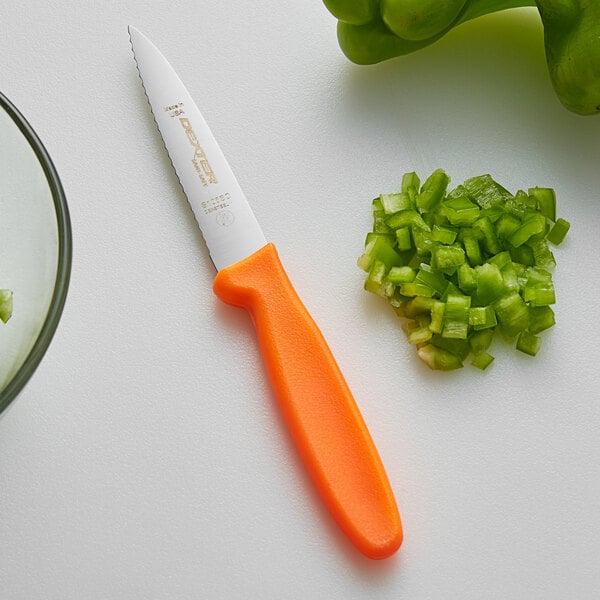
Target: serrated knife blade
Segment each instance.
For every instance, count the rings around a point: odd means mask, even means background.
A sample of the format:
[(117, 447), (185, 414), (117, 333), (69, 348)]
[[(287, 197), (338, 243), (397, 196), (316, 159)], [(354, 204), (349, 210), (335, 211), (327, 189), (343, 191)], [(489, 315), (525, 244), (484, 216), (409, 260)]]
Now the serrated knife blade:
[(167, 60), (145, 35), (130, 25), (129, 34), (135, 60), (155, 120), (173, 165), (202, 232), (217, 272), (213, 285), (214, 293), (226, 303), (246, 309), (252, 317), (268, 377), (293, 440), (307, 470), (331, 515), (355, 546), (368, 557), (381, 560), (395, 553), (402, 541), (402, 527), (396, 502), (380, 456), (349, 388), (322, 334), (295, 291), (281, 263), (275, 246), (267, 241), (230, 167), (196, 104)]

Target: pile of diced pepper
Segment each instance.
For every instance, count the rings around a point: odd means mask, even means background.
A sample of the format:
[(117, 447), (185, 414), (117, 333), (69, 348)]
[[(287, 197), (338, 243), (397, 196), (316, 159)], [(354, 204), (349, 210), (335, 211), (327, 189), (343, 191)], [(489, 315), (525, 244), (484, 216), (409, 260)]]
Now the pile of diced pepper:
[(364, 252), (358, 260), (358, 266), (368, 273), (364, 289), (387, 299), (403, 321), (408, 341), (416, 346), (419, 357), (432, 369), (449, 370), (461, 368), (468, 357), (475, 367), (486, 369), (495, 358), (488, 351), (496, 333), (506, 340), (514, 343), (517, 350), (534, 357), (540, 349), (542, 332), (555, 324), (555, 314), (551, 307), (556, 301), (552, 272), (556, 264), (550, 244), (559, 245), (571, 227), (566, 220), (556, 217), (556, 196), (553, 188), (535, 187), (512, 194), (487, 174), (471, 178), (449, 191), (450, 177), (439, 168), (422, 183), (415, 172), (403, 174), (400, 192), (381, 195), (373, 201), (373, 229), (367, 234)]

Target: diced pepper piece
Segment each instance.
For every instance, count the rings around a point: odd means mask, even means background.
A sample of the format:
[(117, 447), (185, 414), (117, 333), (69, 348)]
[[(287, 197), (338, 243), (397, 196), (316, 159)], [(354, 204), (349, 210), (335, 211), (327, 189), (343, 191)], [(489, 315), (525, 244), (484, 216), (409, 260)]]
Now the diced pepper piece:
[(552, 284), (552, 274), (547, 270), (543, 268), (534, 266), (535, 267), (529, 267), (524, 271), (525, 281), (525, 285), (531, 285)]
[(454, 284), (452, 280), (449, 280), (448, 284), (444, 293), (441, 297), (440, 299), (444, 302), (446, 302), (449, 296), (452, 295), (462, 295), (462, 293), (460, 289)]
[(405, 283), (410, 283), (415, 279), (416, 271), (411, 267), (407, 265), (403, 266), (396, 266), (392, 267), (387, 275), (387, 280), (397, 285)]
[(442, 244), (449, 245), (453, 244), (455, 241), (457, 236), (457, 232), (455, 229), (451, 229), (447, 227), (442, 227), (434, 223), (432, 230), (432, 238), (433, 240)]
[(394, 294), (390, 297), (388, 299), (396, 314), (400, 317), (406, 317), (406, 307), (410, 301), (410, 299), (406, 297), (401, 295), (397, 286)]
[(526, 218), (519, 227), (513, 233), (508, 239), (508, 241), (513, 247), (517, 248), (529, 240), (545, 233), (546, 229), (546, 220), (544, 216), (539, 213), (534, 213)]
[(393, 194), (381, 194), (380, 197), (381, 206), (385, 214), (388, 215), (405, 210), (413, 209), (414, 207), (411, 202), (409, 195), (406, 193), (397, 193)]
[(397, 252), (390, 241), (385, 236), (377, 236), (366, 245), (365, 250), (358, 261), (358, 266), (365, 271), (369, 272), (376, 261), (380, 261), (384, 263), (388, 270), (393, 266), (399, 266), (403, 265), (404, 261), (403, 257)]
[(405, 319), (401, 326), (407, 335), (412, 331), (420, 327), (419, 319), (415, 316)]
[(483, 351), (474, 355), (470, 363), (475, 367), (484, 370), (494, 361), (494, 357), (488, 353)]
[(549, 271), (552, 271), (556, 265), (556, 262), (553, 254), (549, 248), (546, 239), (540, 239), (526, 243), (531, 248), (535, 265)]
[(457, 241), (463, 243), (466, 239), (471, 238), (475, 239), (480, 242), (483, 240), (484, 236), (483, 232), (478, 228), (472, 226), (470, 227), (460, 227), (458, 230)]
[(474, 331), (469, 340), (469, 346), (471, 351), (475, 354), (477, 354), (488, 350), (490, 347), (494, 337), (494, 330), (490, 328)]
[(417, 208), (422, 211), (429, 211), (440, 202), (445, 193), (450, 180), (447, 174), (442, 169), (438, 169), (433, 172), (423, 184), (422, 186), (416, 202)]
[(469, 194), (477, 203), (481, 208), (486, 209), (490, 208), (495, 205), (503, 204), (512, 197), (511, 193), (492, 179), (491, 175), (487, 174), (467, 179), (463, 184)]
[(394, 233), (390, 232), (386, 233), (378, 232), (368, 232), (365, 238), (365, 247), (372, 241), (379, 237), (383, 237), (392, 248), (394, 245), (394, 237), (395, 239)]
[(537, 202), (539, 212), (552, 222), (556, 221), (556, 196), (555, 192), (552, 188), (540, 187), (534, 187), (528, 189), (529, 196)]
[(496, 229), (496, 233), (499, 240), (508, 240), (511, 235), (519, 228), (521, 224), (521, 220), (515, 216), (509, 213), (505, 213), (495, 222)]
[(459, 226), (468, 226), (473, 225), (480, 215), (480, 207), (476, 204), (466, 197), (457, 197), (443, 201), (442, 204), (442, 210), (452, 225)]
[(501, 205), (495, 205), (488, 208), (481, 209), (480, 216), (483, 217), (487, 217), (494, 225), (502, 215), (506, 214), (505, 208)]
[(488, 305), (503, 295), (505, 291), (504, 280), (498, 266), (492, 263), (485, 263), (475, 268), (477, 282), (476, 293), (477, 300), (480, 305)]
[(434, 245), (431, 250), (431, 264), (434, 269), (442, 270), (455, 269), (465, 262), (465, 253), (462, 247), (456, 245), (456, 246)]
[(376, 260), (373, 264), (370, 270), (364, 286), (367, 291), (383, 297), (389, 297), (393, 295), (395, 288), (394, 284), (386, 280), (387, 269), (385, 264), (381, 260)]
[(372, 200), (372, 211), (374, 212), (383, 211), (383, 207), (381, 203), (380, 197), (378, 196)]
[(527, 271), (529, 267), (523, 264), (513, 261), (512, 267), (515, 271), (517, 275), (517, 279), (520, 286), (524, 285), (527, 279)]
[(536, 285), (526, 285), (523, 290), (523, 299), (533, 307), (547, 306), (553, 304), (555, 304), (556, 300), (554, 286), (551, 284), (538, 284)]
[(530, 245), (524, 244), (516, 248), (509, 245), (509, 252), (511, 256), (513, 263), (521, 264), (527, 266), (531, 266), (535, 265), (535, 258), (533, 250)]
[(417, 255), (421, 257), (431, 256), (432, 248), (438, 243), (433, 240), (431, 232), (419, 228), (415, 228), (412, 230), (413, 240)]
[(502, 251), (489, 258), (487, 262), (491, 264), (495, 264), (501, 271), (505, 266), (512, 264), (512, 260), (509, 251)]
[(432, 229), (433, 231), (433, 226), (440, 223), (435, 211), (422, 211), (420, 213), (424, 221), (431, 231), (431, 236), (433, 236)]
[(468, 322), (459, 321), (453, 320), (448, 320), (446, 317), (445, 319), (442, 331), (442, 336), (445, 338), (450, 338), (466, 340), (468, 336)]
[(373, 232), (384, 233), (391, 232), (391, 229), (386, 225), (385, 221), (387, 216), (383, 209), (373, 211)]
[(498, 321), (507, 337), (514, 337), (523, 331), (526, 330), (529, 324), (529, 310), (525, 302), (519, 294), (515, 292), (502, 297), (493, 304)]
[(410, 190), (418, 191), (420, 187), (420, 179), (416, 173), (417, 172), (408, 172), (403, 175), (401, 183), (401, 190), (409, 194)]
[(466, 293), (470, 293), (476, 290), (477, 284), (476, 274), (474, 270), (467, 262), (463, 262), (457, 269), (458, 286), (460, 290)]
[(375, 260), (373, 264), (369, 273), (368, 279), (374, 283), (379, 284), (383, 284), (387, 271), (386, 265), (380, 260)]
[(480, 265), (484, 262), (484, 259), (478, 239), (474, 236), (466, 236), (463, 240), (463, 244), (467, 258), (471, 266), (475, 266)]
[(445, 310), (445, 302), (439, 301), (435, 301), (431, 307), (431, 317), (430, 328), (433, 333), (440, 334), (442, 333), (443, 326), (443, 322)]
[(521, 222), (530, 214), (532, 214), (532, 212), (524, 203), (519, 200), (518, 196), (515, 196), (507, 201), (504, 206), (504, 212), (516, 218)]
[(471, 304), (471, 297), (469, 296), (458, 293), (452, 293), (447, 296), (446, 303), (445, 315), (447, 319), (464, 321), (468, 323), (469, 311)]
[(539, 307), (534, 307), (529, 309), (529, 324), (528, 329), (530, 333), (537, 334), (555, 325), (555, 317), (554, 312), (550, 306), (541, 306)]
[(407, 226), (396, 229), (396, 236), (397, 246), (398, 250), (403, 251), (409, 251), (412, 247), (410, 228)]
[(570, 223), (562, 218), (558, 218), (546, 238), (555, 245), (559, 245), (563, 241), (567, 234), (570, 228)]
[(504, 283), (504, 287), (507, 292), (519, 291), (520, 287), (519, 278), (517, 270), (514, 263), (512, 261), (508, 264), (507, 264), (501, 268), (501, 273)]
[(443, 349), (459, 357), (463, 361), (466, 359), (470, 352), (470, 348), (469, 341), (464, 339), (448, 338), (444, 337), (441, 335), (436, 334), (432, 336), (431, 343), (435, 346)]
[(492, 328), (497, 325), (497, 321), (496, 314), (492, 306), (488, 305), (489, 306), (471, 307), (469, 311), (469, 323), (475, 331)]
[(458, 356), (448, 351), (430, 344), (426, 344), (417, 350), (418, 357), (433, 370), (442, 370), (447, 371), (457, 369), (463, 367), (463, 362)]
[(502, 251), (502, 248), (499, 241), (493, 224), (487, 216), (478, 219), (473, 225), (473, 226), (481, 231), (483, 235), (483, 240), (482, 240), (485, 251), (492, 255)]
[(445, 199), (466, 198), (471, 199), (470, 195), (468, 191), (464, 185), (461, 184), (456, 187), (448, 192)]
[(525, 212), (538, 212), (538, 204), (537, 199), (533, 197), (529, 194), (522, 190), (518, 190), (514, 197), (515, 204), (521, 206)]
[(448, 338), (467, 339), (469, 323), (469, 312), (471, 301), (471, 297), (459, 294), (450, 294), (446, 301), (443, 324), (442, 337)]
[(430, 340), (433, 334), (429, 326), (420, 326), (408, 332), (407, 335), (408, 342), (411, 344), (422, 344)]
[(416, 275), (416, 280), (431, 287), (441, 297), (445, 292), (449, 283), (442, 273), (436, 270), (426, 263), (421, 263)]
[(409, 301), (405, 306), (405, 311), (406, 317), (411, 318), (424, 314), (430, 314), (433, 306), (438, 301), (431, 297), (420, 296), (416, 296)]
[(540, 348), (541, 344), (541, 338), (537, 335), (531, 333), (527, 331), (524, 331), (519, 334), (519, 336), (517, 340), (516, 349), (527, 354), (531, 356), (535, 356), (538, 352)]
[(431, 229), (425, 222), (420, 214), (415, 209), (407, 209), (396, 213), (386, 218), (385, 223), (390, 229), (397, 229), (403, 227), (411, 227), (421, 229), (429, 232)]
[(405, 296), (410, 297), (421, 296), (430, 298), (434, 296), (435, 290), (429, 286), (425, 284), (415, 281), (411, 282), (400, 284), (400, 293)]

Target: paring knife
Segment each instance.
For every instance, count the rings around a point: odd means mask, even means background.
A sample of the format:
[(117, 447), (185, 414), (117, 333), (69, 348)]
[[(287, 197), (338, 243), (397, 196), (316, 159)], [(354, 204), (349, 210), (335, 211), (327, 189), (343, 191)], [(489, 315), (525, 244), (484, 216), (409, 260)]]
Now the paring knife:
[(382, 462), (349, 388), (322, 334), (296, 293), (281, 263), (275, 246), (267, 241), (230, 167), (194, 101), (167, 60), (141, 32), (130, 26), (129, 32), (135, 60), (153, 114), (173, 165), (199, 225), (217, 271), (213, 284), (214, 293), (225, 303), (245, 308), (252, 317), (269, 380), (289, 430), (305, 466), (330, 513), (347, 536), (362, 553), (375, 560), (391, 556), (401, 545), (403, 534), (397, 505)]

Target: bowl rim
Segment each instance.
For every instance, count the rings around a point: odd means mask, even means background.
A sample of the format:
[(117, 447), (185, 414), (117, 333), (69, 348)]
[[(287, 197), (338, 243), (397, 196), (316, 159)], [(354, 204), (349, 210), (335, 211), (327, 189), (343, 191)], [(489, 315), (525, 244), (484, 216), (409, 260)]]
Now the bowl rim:
[(57, 270), (53, 292), (48, 311), (38, 337), (25, 360), (11, 380), (0, 394), (0, 413), (2, 413), (17, 396), (30, 379), (46, 352), (54, 335), (62, 314), (70, 281), (72, 257), (72, 236), (70, 215), (64, 190), (55, 166), (48, 152), (33, 128), (24, 116), (8, 98), (0, 91), (0, 106), (12, 119), (31, 147), (37, 158), (46, 178), (52, 195), (57, 223), (58, 245)]

